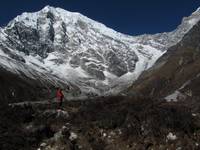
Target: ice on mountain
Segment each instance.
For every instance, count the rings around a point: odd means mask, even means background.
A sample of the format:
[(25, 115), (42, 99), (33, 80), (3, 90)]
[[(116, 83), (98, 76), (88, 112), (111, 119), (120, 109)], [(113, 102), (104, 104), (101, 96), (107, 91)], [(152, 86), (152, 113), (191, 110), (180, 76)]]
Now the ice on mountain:
[[(114, 92), (122, 90), (132, 83), (144, 70), (148, 69), (165, 53), (167, 48), (178, 42), (200, 18), (199, 12), (194, 13), (189, 17), (185, 18), (177, 30), (167, 33), (161, 33), (153, 35), (130, 36), (122, 34), (111, 29), (102, 24), (82, 15), (79, 13), (66, 11), (60, 8), (55, 8), (48, 6), (39, 11), (34, 13), (24, 13), (13, 20), (7, 26), (2, 29), (0, 27), (0, 40), (1, 46), (6, 47), (15, 57), (19, 56), (23, 58), (25, 62), (21, 61), (18, 65), (18, 60), (12, 58), (0, 49), (0, 62), (4, 68), (19, 74), (21, 71), (32, 78), (48, 78), (49, 81), (54, 82), (61, 81), (65, 83), (69, 82), (74, 85), (85, 91), (92, 91), (99, 94), (106, 94), (103, 92)], [(21, 41), (16, 33), (16, 29), (20, 35)], [(10, 40), (14, 42), (13, 44)]]

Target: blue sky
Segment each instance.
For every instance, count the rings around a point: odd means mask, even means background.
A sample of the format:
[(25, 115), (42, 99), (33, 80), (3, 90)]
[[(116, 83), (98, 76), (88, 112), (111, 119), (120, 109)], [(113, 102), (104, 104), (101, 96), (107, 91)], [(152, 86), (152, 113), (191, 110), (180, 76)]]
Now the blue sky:
[(180, 24), (183, 17), (188, 16), (200, 6), (200, 0), (2, 0), (0, 3), (0, 26), (4, 26), (12, 19), (23, 12), (30, 12), (37, 11), (41, 9), (47, 5), (64, 8), (69, 11), (74, 11), (79, 12), (88, 17), (94, 20), (96, 20), (117, 31), (127, 34), (131, 35), (135, 35), (147, 33), (154, 33), (172, 31)]

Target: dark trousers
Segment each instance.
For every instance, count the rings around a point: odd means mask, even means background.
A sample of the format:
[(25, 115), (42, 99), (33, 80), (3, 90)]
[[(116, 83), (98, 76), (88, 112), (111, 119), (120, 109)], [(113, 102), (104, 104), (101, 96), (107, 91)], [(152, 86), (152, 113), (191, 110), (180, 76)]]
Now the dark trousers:
[(62, 106), (63, 101), (63, 97), (59, 97), (61, 98), (58, 98), (58, 108), (59, 110)]

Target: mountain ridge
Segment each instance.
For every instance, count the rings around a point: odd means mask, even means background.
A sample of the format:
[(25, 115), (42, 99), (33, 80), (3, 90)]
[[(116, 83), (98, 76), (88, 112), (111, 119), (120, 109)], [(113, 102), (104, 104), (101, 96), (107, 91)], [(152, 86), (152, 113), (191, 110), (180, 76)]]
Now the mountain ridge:
[[(123, 90), (132, 84), (143, 71), (151, 67), (159, 57), (163, 55), (170, 46), (179, 41), (182, 37), (200, 18), (200, 11), (196, 11), (189, 17), (185, 18), (177, 30), (167, 33), (163, 33), (152, 35), (145, 35), (134, 37), (122, 34), (113, 30), (98, 22), (92, 20), (78, 13), (72, 13), (63, 9), (47, 6), (40, 11), (33, 13), (24, 13), (13, 20), (5, 27), (0, 29), (1, 30), (0, 37), (0, 52), (3, 57), (8, 57), (12, 64), (5, 67), (10, 70), (19, 70), (15, 72), (23, 72), (26, 74), (25, 70), (18, 68), (17, 63), (27, 66), (30, 70), (34, 70), (40, 74), (44, 75), (56, 86), (64, 86), (62, 85), (56, 85), (57, 79), (62, 81), (68, 85), (73, 85), (81, 90), (81, 93), (94, 93), (98, 95), (111, 94), (116, 94)], [(43, 78), (33, 76), (31, 72), (28, 76), (39, 80)], [(3, 63), (6, 60), (2, 58)], [(50, 77), (55, 75), (55, 78)]]
[(200, 27), (200, 20), (183, 38), (180, 42), (173, 46), (161, 57), (157, 61), (151, 69), (144, 71), (138, 79), (129, 90), (141, 93), (146, 94), (154, 98), (161, 98), (168, 101), (174, 101), (176, 102), (180, 100), (182, 101), (186, 100), (194, 101), (197, 103), (199, 95), (198, 93), (199, 85), (198, 87), (199, 79), (199, 72), (200, 74), (199, 65), (199, 43), (200, 39), (199, 35)]

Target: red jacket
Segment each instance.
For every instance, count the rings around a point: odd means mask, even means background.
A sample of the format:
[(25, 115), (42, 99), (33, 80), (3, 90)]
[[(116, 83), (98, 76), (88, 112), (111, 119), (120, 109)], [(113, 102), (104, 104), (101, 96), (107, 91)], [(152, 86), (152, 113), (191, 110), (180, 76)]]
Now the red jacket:
[(64, 96), (61, 90), (59, 90), (61, 89), (57, 90), (56, 97), (59, 99), (63, 98)]

